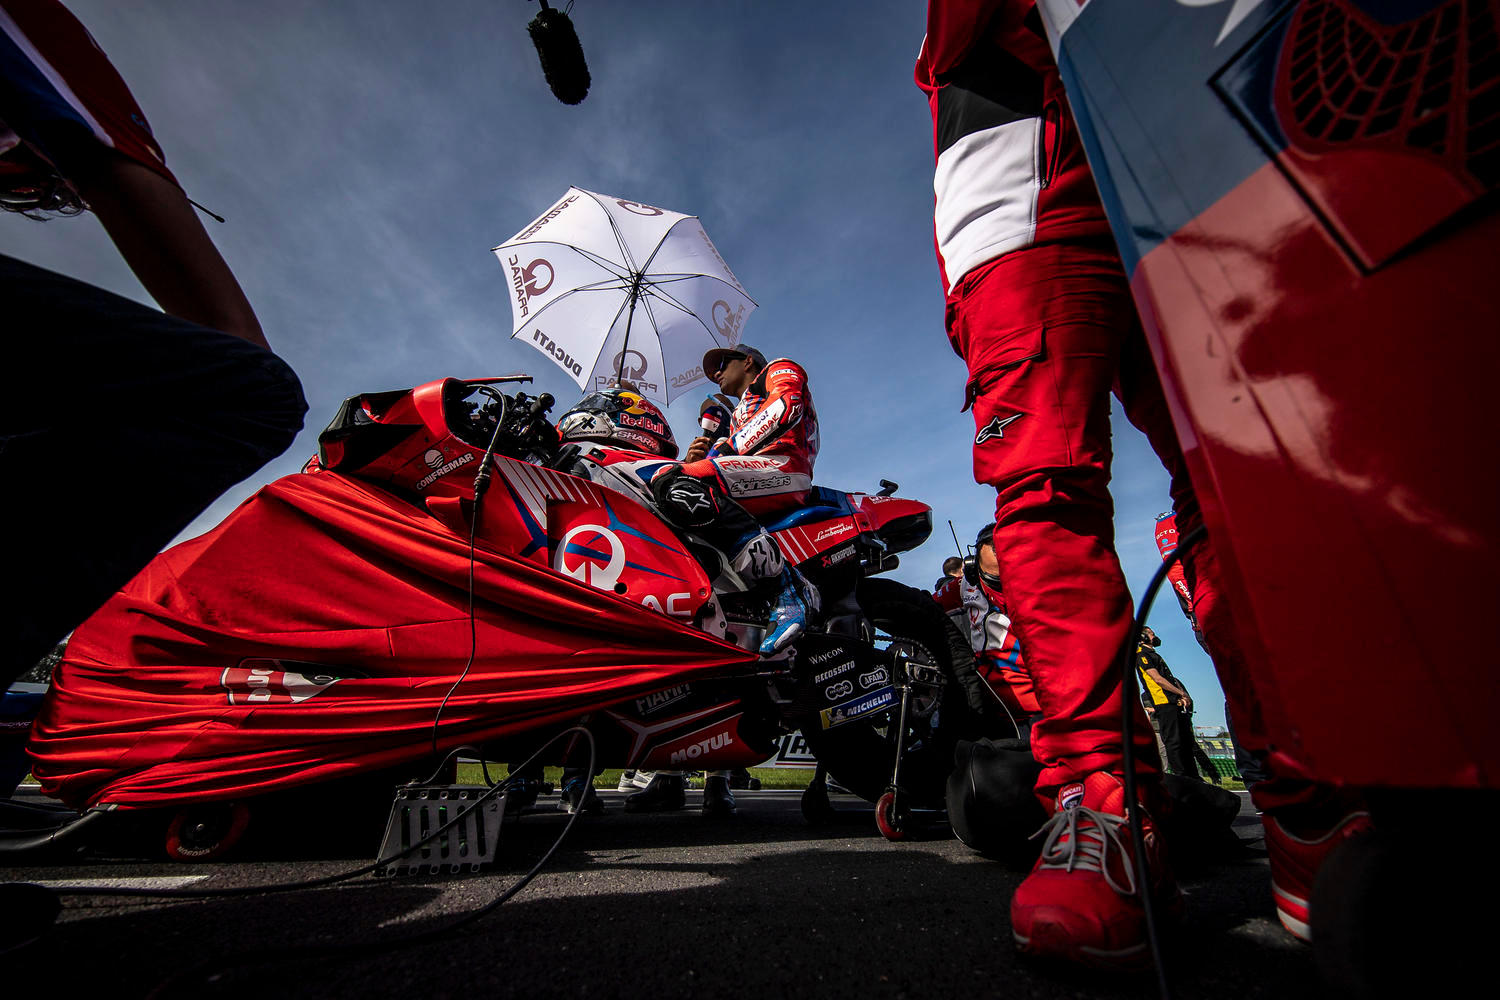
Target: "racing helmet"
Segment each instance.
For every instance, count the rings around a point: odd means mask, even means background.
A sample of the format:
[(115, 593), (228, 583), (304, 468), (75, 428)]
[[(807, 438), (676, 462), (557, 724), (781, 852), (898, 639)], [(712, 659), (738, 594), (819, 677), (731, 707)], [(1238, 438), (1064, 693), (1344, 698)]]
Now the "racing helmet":
[(616, 447), (645, 452), (673, 459), (678, 456), (679, 450), (666, 418), (654, 403), (632, 390), (617, 388), (587, 394), (560, 418), (557, 427), (562, 442), (586, 441), (612, 445)]

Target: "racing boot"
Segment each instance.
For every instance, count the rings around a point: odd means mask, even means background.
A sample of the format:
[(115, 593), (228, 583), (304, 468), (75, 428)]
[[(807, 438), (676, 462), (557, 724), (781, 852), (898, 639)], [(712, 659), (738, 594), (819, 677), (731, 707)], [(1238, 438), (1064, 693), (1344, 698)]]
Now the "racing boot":
[(780, 588), (772, 606), (770, 628), (759, 649), (761, 656), (770, 657), (784, 649), (807, 629), (810, 619), (820, 608), (820, 598), (817, 590), (794, 566), (785, 565), (777, 582)]
[(510, 770), (510, 783), (505, 791), (505, 807), (508, 814), (517, 815), (535, 805), (540, 794), (551, 791), (551, 787), (545, 783), (543, 768), (539, 765), (533, 765), (523, 770), (512, 766)]
[(702, 805), (702, 813), (705, 818), (719, 819), (731, 817), (736, 813), (736, 805), (731, 789), (728, 771), (708, 772), (705, 778)]
[(684, 808), (686, 801), (686, 781), (682, 772), (665, 772), (657, 771), (645, 788), (626, 797), (624, 801), (624, 809), (627, 813), (672, 811)]
[(1166, 864), (1160, 840), (1142, 806), (1149, 885), (1137, 885), (1122, 779), (1102, 770), (1066, 786), (1058, 793), (1052, 818), (1034, 836), (1045, 836), (1041, 854), (1030, 874), (1017, 889), (1011, 902), (1012, 933), (1021, 952), (1035, 957), (1062, 959), (1106, 970), (1135, 970), (1148, 968), (1151, 962), (1141, 892), (1152, 892), (1158, 913), (1174, 917), (1182, 908), (1182, 896)]
[(570, 814), (582, 811), (585, 815), (599, 815), (605, 810), (603, 800), (597, 795), (587, 772), (583, 769), (565, 768), (560, 796), (559, 809)]
[(729, 772), (730, 790), (759, 790), (761, 786), (760, 780), (752, 776), (746, 767), (740, 767)]

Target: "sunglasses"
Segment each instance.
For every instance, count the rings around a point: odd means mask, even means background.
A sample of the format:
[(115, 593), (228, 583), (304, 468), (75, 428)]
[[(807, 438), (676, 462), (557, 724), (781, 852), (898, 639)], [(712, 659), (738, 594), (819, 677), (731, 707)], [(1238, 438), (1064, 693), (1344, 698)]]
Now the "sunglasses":
[(727, 368), (729, 364), (738, 361), (748, 361), (748, 356), (741, 355), (733, 357), (725, 358), (719, 366), (711, 373), (709, 377), (715, 379), (722, 375)]

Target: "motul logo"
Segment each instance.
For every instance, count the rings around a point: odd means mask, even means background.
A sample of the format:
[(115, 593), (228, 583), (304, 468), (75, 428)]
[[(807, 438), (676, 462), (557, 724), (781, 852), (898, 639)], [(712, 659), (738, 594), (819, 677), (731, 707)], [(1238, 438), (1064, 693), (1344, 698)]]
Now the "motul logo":
[(705, 753), (722, 749), (734, 744), (735, 740), (729, 732), (725, 731), (690, 745), (683, 749), (674, 751), (670, 754), (670, 762), (674, 764), (699, 758)]

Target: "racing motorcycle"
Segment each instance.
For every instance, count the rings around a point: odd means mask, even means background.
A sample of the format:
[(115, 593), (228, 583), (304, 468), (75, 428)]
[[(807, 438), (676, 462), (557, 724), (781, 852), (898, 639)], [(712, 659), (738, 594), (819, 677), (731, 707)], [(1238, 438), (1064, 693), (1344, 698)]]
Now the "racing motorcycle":
[(768, 623), (769, 602), (704, 541), (659, 517), (648, 484), (664, 456), (586, 442), (561, 444), (548, 416), (553, 399), (512, 390), (525, 377), (442, 379), (408, 390), (361, 394), (344, 401), (303, 471), (266, 486), (209, 533), (165, 551), (73, 634), (27, 748), (42, 790), (75, 808), (165, 815), (165, 847), (171, 857), (200, 858), (223, 852), (247, 826), (249, 808), (290, 792), (360, 774), (415, 774), (455, 747), (472, 746), (489, 759), (515, 759), (581, 719), (594, 734), (601, 766), (706, 770), (758, 764), (771, 756), (781, 735), (798, 728), (830, 777), (871, 802), (894, 789), (891, 766), (899, 750), (908, 806), (940, 804), (963, 698), (943, 698), (966, 646), (928, 594), (878, 577), (931, 533), (930, 507), (895, 495), (892, 482), (873, 495), (815, 487), (806, 505), (765, 526), (787, 560), (818, 586), (824, 601), (819, 621), (772, 660), (757, 652)]

